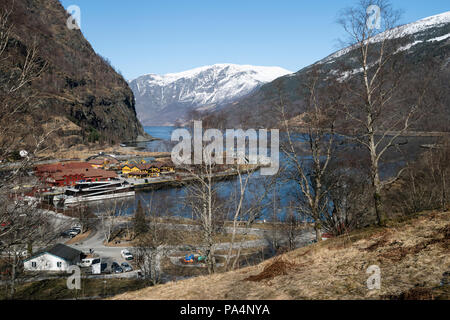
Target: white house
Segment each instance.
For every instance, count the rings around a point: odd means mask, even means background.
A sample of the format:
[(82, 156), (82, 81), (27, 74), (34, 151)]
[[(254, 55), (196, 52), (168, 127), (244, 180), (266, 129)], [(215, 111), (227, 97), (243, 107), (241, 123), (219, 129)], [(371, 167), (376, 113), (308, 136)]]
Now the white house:
[(80, 251), (72, 248), (63, 244), (58, 244), (53, 247), (49, 249), (44, 250), (25, 260), (24, 261), (24, 269), (27, 271), (56, 271), (65, 272), (72, 265), (77, 265), (81, 260), (83, 253)]

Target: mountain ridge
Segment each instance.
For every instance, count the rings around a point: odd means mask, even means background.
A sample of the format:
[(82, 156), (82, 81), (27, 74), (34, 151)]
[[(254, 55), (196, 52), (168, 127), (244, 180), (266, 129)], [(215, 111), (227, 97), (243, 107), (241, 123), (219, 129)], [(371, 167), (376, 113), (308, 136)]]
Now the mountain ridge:
[[(188, 113), (197, 110), (205, 110), (218, 109), (223, 104), (234, 101), (249, 94), (262, 85), (291, 72), (279, 67), (266, 67), (224, 63), (200, 67), (181, 72), (162, 75), (154, 74), (146, 74), (128, 82), (135, 95), (138, 115), (142, 122), (146, 124), (152, 124), (173, 123), (186, 117)], [(153, 117), (155, 112), (163, 113)]]
[[(401, 41), (405, 43), (401, 48), (404, 53), (406, 62), (412, 71), (410, 79), (418, 79), (426, 72), (430, 72), (426, 64), (431, 61), (435, 66), (435, 78), (432, 83), (439, 88), (440, 92), (434, 92), (435, 97), (439, 95), (444, 99), (435, 101), (441, 110), (427, 110), (427, 116), (422, 118), (422, 123), (414, 130), (425, 131), (429, 130), (436, 131), (450, 131), (450, 105), (448, 88), (445, 84), (450, 77), (450, 11), (449, 11), (394, 28), (398, 32), (392, 34), (400, 34)], [(302, 114), (301, 104), (305, 103), (299, 89), (307, 79), (308, 73), (314, 68), (320, 67), (326, 73), (331, 73), (340, 70), (339, 65), (343, 63), (347, 64), (356, 59), (353, 45), (339, 50), (296, 72), (279, 78), (262, 86), (249, 95), (210, 114), (207, 118), (225, 119), (223, 125), (230, 127), (266, 127), (277, 126), (275, 119), (263, 116), (269, 113), (278, 99), (278, 92), (282, 93), (286, 102), (293, 106), (293, 117)], [(342, 73), (343, 80), (358, 73), (358, 67), (356, 64), (355, 69)]]
[(7, 48), (7, 57), (5, 68), (10, 71), (20, 67), (26, 59), (26, 53), (35, 43), (37, 59), (46, 63), (48, 67), (39, 79), (37, 79), (24, 89), (28, 95), (36, 97), (34, 103), (40, 105), (29, 115), (35, 120), (33, 125), (44, 128), (56, 119), (63, 124), (62, 131), (67, 127), (76, 126), (80, 129), (66, 137), (64, 132), (57, 133), (56, 143), (49, 140), (48, 145), (52, 147), (65, 147), (59, 144), (63, 139), (66, 147), (98, 141), (111, 144), (127, 140), (133, 140), (146, 135), (136, 116), (134, 96), (125, 79), (115, 71), (108, 60), (98, 55), (79, 29), (70, 30), (66, 25), (70, 16), (58, 0), (22, 0), (11, 3), (3, 0), (0, 3), (0, 11), (10, 12), (8, 17), (12, 32), (12, 37)]

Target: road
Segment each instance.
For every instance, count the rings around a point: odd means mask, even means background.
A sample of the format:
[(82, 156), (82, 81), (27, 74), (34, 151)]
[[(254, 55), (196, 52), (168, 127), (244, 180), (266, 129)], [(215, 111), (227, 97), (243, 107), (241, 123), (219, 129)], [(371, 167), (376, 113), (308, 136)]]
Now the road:
[[(104, 236), (99, 230), (93, 230), (88, 238), (71, 246), (86, 253), (91, 249), (101, 258), (103, 262), (109, 265), (114, 261), (120, 263), (125, 262), (121, 255), (121, 251), (126, 247), (116, 247), (106, 246), (103, 244)], [(254, 228), (246, 230), (245, 228), (238, 228), (236, 233), (241, 234), (247, 231), (251, 234), (260, 236), (262, 238), (255, 240), (251, 240), (234, 243), (232, 247), (236, 249), (240, 247), (243, 249), (253, 248), (270, 247), (269, 231), (261, 229)], [(194, 253), (205, 248), (202, 246), (195, 246), (178, 245), (174, 246), (162, 246), (157, 249), (156, 260), (156, 269), (163, 279), (165, 278), (161, 268), (161, 261), (163, 257), (176, 253), (189, 251)], [(297, 246), (303, 246), (309, 243), (315, 236), (312, 231), (305, 231), (299, 235), (296, 239)], [(186, 224), (181, 225), (175, 224), (161, 224), (161, 226), (167, 227), (173, 229), (181, 229), (193, 231), (197, 230), (198, 226)], [(220, 243), (215, 245), (215, 251), (224, 251), (230, 249), (231, 243)], [(133, 247), (127, 247), (127, 249), (133, 252)], [(280, 239), (279, 242), (285, 242), (287, 239)], [(171, 259), (172, 263), (177, 264), (175, 259)], [(227, 228), (228, 233), (232, 231), (231, 228)], [(131, 275), (123, 274), (126, 277)]]
[[(92, 249), (94, 254), (102, 259), (102, 263), (106, 263), (109, 267), (113, 261), (120, 264), (125, 261), (121, 255), (121, 250), (127, 249), (133, 252), (133, 247), (113, 247), (104, 245), (104, 237), (99, 222), (87, 238), (77, 243), (71, 244), (70, 246), (85, 253), (89, 253)], [(234, 243), (233, 248), (241, 248), (245, 249), (267, 247), (271, 247), (271, 231), (257, 228), (236, 228), (236, 234), (248, 234), (260, 237), (260, 239)], [(164, 246), (157, 249), (156, 262), (156, 267), (160, 274), (164, 277), (161, 268), (161, 261), (163, 257), (182, 252), (197, 252), (205, 248), (202, 246), (195, 246), (177, 245), (175, 246)], [(78, 220), (46, 210), (41, 210), (45, 213), (53, 216), (56, 225), (62, 228), (66, 227), (69, 228)], [(159, 226), (174, 230), (197, 231), (201, 228), (197, 225), (183, 224), (159, 223)], [(296, 243), (298, 247), (304, 246), (311, 242), (315, 236), (313, 231), (304, 231), (296, 237)], [(232, 243), (220, 243), (215, 245), (215, 251), (227, 251), (230, 247)], [(110, 275), (110, 277), (132, 277), (136, 276), (136, 271), (133, 272), (114, 275)], [(285, 237), (280, 233), (278, 236), (278, 243), (286, 243)], [(124, 227), (128, 222), (121, 222), (117, 227)], [(228, 233), (232, 232), (231, 226), (224, 229)], [(176, 260), (172, 258), (172, 263)]]

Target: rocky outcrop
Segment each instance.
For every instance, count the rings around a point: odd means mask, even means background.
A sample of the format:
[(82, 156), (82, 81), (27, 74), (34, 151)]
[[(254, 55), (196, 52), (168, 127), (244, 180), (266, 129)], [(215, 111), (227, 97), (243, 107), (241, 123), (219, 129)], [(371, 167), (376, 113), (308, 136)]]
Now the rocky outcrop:
[(79, 135), (82, 142), (93, 140), (108, 143), (135, 140), (140, 136), (145, 136), (144, 131), (136, 115), (134, 95), (124, 78), (118, 74), (106, 59), (97, 55), (80, 30), (76, 29), (72, 30), (67, 27), (68, 14), (58, 0), (18, 0), (14, 2), (0, 0), (0, 10), (11, 10), (8, 23), (12, 26), (13, 36), (7, 49), (10, 62), (9, 70), (19, 67), (25, 59), (27, 50), (36, 44), (38, 59), (48, 65), (41, 77), (30, 84), (26, 89), (25, 95), (33, 96), (33, 105), (38, 106), (28, 113), (33, 117), (40, 118), (38, 122), (44, 125), (54, 117), (63, 118), (80, 128)]

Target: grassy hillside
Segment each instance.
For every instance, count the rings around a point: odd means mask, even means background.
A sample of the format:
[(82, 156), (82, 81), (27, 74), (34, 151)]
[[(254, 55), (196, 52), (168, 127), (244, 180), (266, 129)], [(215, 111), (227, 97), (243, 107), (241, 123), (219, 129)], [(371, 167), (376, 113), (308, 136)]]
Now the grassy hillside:
[[(373, 227), (357, 231), (351, 234), (299, 249), (267, 261), (257, 266), (232, 272), (201, 277), (178, 282), (174, 282), (116, 296), (114, 299), (196, 299), (204, 300), (229, 299), (243, 300), (248, 299), (450, 299), (450, 289), (448, 283), (450, 276), (450, 212), (427, 212), (401, 220), (390, 220), (385, 228)], [(365, 272), (370, 265), (378, 265), (381, 270), (381, 290), (368, 291), (366, 281), (370, 275)]]
[[(134, 279), (81, 279), (81, 290), (67, 290), (67, 281), (66, 277), (61, 279), (51, 279), (25, 283), (18, 286), (14, 299), (17, 300), (57, 300), (70, 299), (99, 299), (99, 297), (105, 297), (125, 292), (144, 288), (147, 285), (141, 281)], [(0, 291), (0, 300), (8, 299), (4, 291)]]

